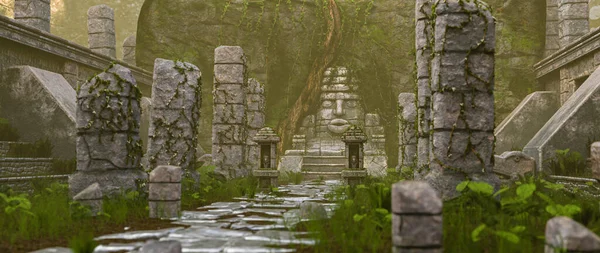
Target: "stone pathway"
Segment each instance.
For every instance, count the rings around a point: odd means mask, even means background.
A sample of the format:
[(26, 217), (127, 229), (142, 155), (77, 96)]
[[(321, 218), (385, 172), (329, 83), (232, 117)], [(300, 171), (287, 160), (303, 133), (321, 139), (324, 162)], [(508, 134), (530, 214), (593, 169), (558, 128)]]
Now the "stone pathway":
[[(290, 185), (280, 186), (278, 192), (267, 194), (259, 193), (253, 198), (236, 198), (234, 202), (218, 202), (207, 206), (201, 207), (196, 211), (184, 211), (179, 219), (173, 222), (174, 228), (151, 231), (130, 231), (122, 233), (100, 236), (95, 239), (101, 244), (93, 252), (135, 252), (149, 240), (176, 240), (182, 243), (183, 252), (214, 253), (280, 253), (295, 252), (298, 246), (310, 247), (316, 243), (315, 239), (311, 238), (310, 234), (302, 232), (293, 232), (289, 229), (299, 222), (308, 220), (305, 210), (301, 210), (301, 203), (306, 202), (317, 203), (323, 207), (329, 219), (337, 205), (329, 201), (327, 196), (341, 181), (331, 180), (320, 184), (308, 182), (298, 185)], [(34, 253), (71, 253), (70, 249), (62, 248), (48, 248)], [(189, 225), (189, 228), (176, 227), (178, 225)], [(115, 240), (121, 243), (110, 243)]]

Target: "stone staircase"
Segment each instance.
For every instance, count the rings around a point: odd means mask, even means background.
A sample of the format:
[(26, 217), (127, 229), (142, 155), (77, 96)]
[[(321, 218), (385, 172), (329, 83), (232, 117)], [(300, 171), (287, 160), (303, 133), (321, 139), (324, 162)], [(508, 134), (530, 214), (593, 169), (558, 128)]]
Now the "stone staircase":
[(337, 179), (341, 179), (341, 173), (346, 167), (346, 161), (344, 156), (305, 156), (303, 160), (302, 168), (302, 172), (305, 180), (310, 180), (321, 179), (328, 180)]

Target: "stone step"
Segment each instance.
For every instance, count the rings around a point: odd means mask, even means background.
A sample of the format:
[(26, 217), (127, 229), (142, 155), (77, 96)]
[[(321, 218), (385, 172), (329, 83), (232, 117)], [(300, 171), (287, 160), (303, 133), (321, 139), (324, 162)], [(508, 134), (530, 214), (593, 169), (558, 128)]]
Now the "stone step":
[(346, 158), (343, 156), (305, 156), (303, 159), (303, 164), (346, 164)]
[(303, 164), (302, 169), (303, 171), (316, 172), (340, 172), (346, 168), (345, 164)]
[(341, 172), (314, 172), (304, 171), (303, 174), (303, 179), (306, 181), (323, 179), (324, 180), (341, 180)]

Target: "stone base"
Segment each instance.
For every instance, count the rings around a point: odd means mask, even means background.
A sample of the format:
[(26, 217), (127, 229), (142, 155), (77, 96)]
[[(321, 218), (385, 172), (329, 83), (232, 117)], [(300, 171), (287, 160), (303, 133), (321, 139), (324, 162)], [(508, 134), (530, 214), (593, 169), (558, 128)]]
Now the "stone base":
[(383, 177), (387, 175), (387, 156), (383, 155), (365, 155), (364, 158), (364, 163), (363, 165), (366, 170), (370, 176), (377, 177)]
[[(422, 179), (428, 182), (440, 195), (444, 201), (454, 198), (460, 195), (456, 190), (456, 186), (467, 179), (464, 174), (454, 173), (446, 172), (448, 173), (443, 173), (440, 171), (432, 170)], [(495, 191), (499, 190), (501, 182), (499, 178), (495, 174), (491, 173), (486, 173), (484, 174), (475, 174), (469, 175), (469, 179), (473, 181), (485, 182), (493, 186)]]
[(140, 170), (109, 170), (105, 171), (79, 171), (69, 176), (69, 188), (70, 196), (72, 197), (94, 183), (98, 181), (102, 190), (104, 196), (116, 194), (120, 194), (125, 191), (130, 190), (138, 190), (136, 184), (136, 180), (140, 180), (147, 181), (148, 175), (144, 172)]
[(297, 173), (301, 172), (303, 161), (303, 156), (299, 156), (287, 155), (286, 156), (282, 156), (279, 162), (278, 166), (278, 170), (284, 173), (290, 172)]
[(259, 187), (263, 189), (269, 189), (273, 187), (277, 187), (278, 185), (278, 181), (279, 173), (281, 173), (277, 170), (253, 170), (253, 175), (258, 178), (259, 182)]
[(181, 201), (149, 201), (149, 209), (150, 215), (149, 213), (150, 218), (178, 218), (180, 214), (181, 205)]
[(363, 179), (367, 177), (367, 171), (365, 170), (343, 170), (341, 175), (346, 184), (351, 186), (353, 187), (362, 183)]

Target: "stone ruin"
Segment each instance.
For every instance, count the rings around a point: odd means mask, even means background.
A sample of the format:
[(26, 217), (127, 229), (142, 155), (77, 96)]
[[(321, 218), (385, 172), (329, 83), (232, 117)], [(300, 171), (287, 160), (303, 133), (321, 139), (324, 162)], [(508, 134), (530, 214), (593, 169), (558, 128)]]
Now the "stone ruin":
[(307, 116), (303, 121), (298, 133), (293, 137), (293, 148), (286, 151), (279, 165), (279, 170), (295, 172), (305, 171), (307, 175), (326, 176), (332, 176), (338, 178), (345, 166), (345, 145), (341, 138), (342, 134), (355, 124), (366, 130), (368, 140), (365, 146), (364, 166), (370, 175), (379, 176), (386, 174), (387, 164), (387, 158), (385, 150), (385, 136), (383, 127), (378, 114), (366, 114), (360, 96), (355, 92), (359, 89), (358, 80), (353, 80), (347, 68), (343, 67), (328, 68), (324, 74), (324, 79), (322, 83), (320, 96), (321, 104), (316, 114)]
[(94, 183), (98, 183), (104, 195), (119, 193), (130, 189), (137, 190), (138, 181), (148, 179), (140, 164), (142, 153), (141, 141), (139, 135), (140, 113), (140, 102), (141, 94), (129, 69), (117, 64), (112, 66), (102, 73), (94, 77), (81, 86), (77, 95), (77, 114), (76, 118), (77, 138), (76, 142), (77, 152), (77, 172), (69, 177), (69, 185), (71, 197), (75, 195)]

